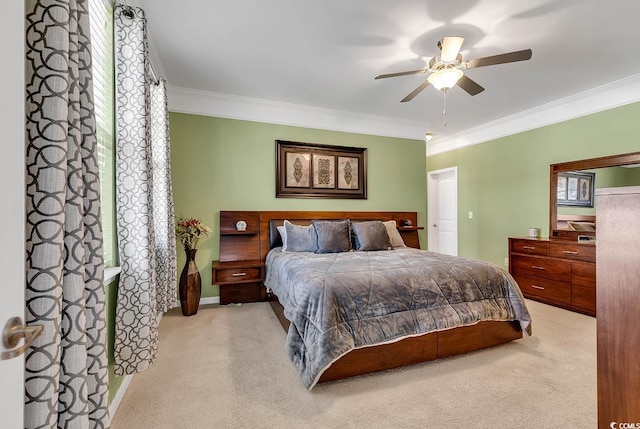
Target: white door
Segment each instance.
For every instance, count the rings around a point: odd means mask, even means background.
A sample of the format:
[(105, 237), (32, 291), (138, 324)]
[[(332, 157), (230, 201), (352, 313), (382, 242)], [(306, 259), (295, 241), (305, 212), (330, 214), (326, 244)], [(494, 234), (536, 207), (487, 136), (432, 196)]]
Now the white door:
[[(0, 159), (0, 169), (3, 182), (0, 188), (0, 199), (4, 208), (0, 211), (0, 225), (2, 225), (2, 254), (0, 258), (2, 276), (2, 297), (0, 301), (0, 332), (9, 319), (17, 316), (24, 320), (24, 286), (25, 282), (24, 257), (24, 177), (25, 173), (24, 150), (25, 133), (24, 88), (24, 25), (25, 17), (23, 0), (3, 2), (0, 24), (4, 44), (3, 52), (2, 79), (0, 79), (0, 93), (2, 97), (0, 115), (0, 126), (2, 130), (2, 155)], [(0, 399), (0, 425), (4, 428), (23, 428), (24, 392), (23, 385), (24, 355), (10, 359), (0, 359), (1, 394)], [(7, 351), (2, 341), (0, 341), (0, 352)]]
[(437, 252), (457, 256), (458, 252), (457, 183), (457, 167), (453, 167), (428, 173), (428, 249)]

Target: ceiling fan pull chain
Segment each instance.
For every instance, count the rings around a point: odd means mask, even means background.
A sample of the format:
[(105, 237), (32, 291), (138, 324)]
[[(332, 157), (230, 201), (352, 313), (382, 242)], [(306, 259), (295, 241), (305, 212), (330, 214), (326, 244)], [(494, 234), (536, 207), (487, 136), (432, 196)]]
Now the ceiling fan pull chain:
[(446, 91), (444, 91), (443, 94), (444, 94), (443, 103), (443, 124), (445, 128), (446, 126)]

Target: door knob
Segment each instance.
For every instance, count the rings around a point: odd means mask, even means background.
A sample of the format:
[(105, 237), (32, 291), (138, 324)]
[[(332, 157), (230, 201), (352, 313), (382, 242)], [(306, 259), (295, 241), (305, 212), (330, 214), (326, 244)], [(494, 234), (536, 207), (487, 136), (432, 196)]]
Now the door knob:
[[(2, 337), (5, 348), (10, 349), (5, 351), (0, 355), (0, 359), (5, 360), (19, 356), (25, 352), (33, 342), (43, 331), (43, 325), (33, 325), (29, 326), (25, 325), (20, 317), (13, 317), (7, 321), (3, 330)], [(24, 338), (25, 340), (24, 344), (20, 346), (17, 346), (19, 341)]]

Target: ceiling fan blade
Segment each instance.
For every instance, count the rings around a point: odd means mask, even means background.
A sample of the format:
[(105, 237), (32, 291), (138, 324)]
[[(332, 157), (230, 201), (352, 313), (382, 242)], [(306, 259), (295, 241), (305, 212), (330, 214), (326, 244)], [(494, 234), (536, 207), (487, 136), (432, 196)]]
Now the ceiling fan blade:
[(450, 62), (455, 60), (458, 54), (464, 40), (464, 37), (444, 37), (440, 45), (441, 51), (441, 60), (446, 62)]
[(424, 74), (428, 72), (428, 69), (421, 69), (417, 70), (409, 71), (395, 73), (385, 74), (379, 75), (375, 77), (376, 80), (379, 79), (394, 77), (409, 75), (418, 74)]
[(525, 49), (527, 50), (516, 51), (508, 53), (491, 56), (480, 58), (470, 60), (466, 62), (464, 68), (467, 69), (475, 68), (506, 63), (522, 61), (529, 60), (532, 56), (532, 49)]
[(473, 96), (478, 94), (485, 89), (473, 80), (469, 78), (465, 75), (464, 75), (458, 80), (457, 85), (459, 86), (465, 91), (469, 94)]
[(402, 98), (401, 102), (406, 102), (410, 101), (417, 95), (422, 91), (429, 86), (429, 82), (425, 81), (415, 89), (403, 99)]

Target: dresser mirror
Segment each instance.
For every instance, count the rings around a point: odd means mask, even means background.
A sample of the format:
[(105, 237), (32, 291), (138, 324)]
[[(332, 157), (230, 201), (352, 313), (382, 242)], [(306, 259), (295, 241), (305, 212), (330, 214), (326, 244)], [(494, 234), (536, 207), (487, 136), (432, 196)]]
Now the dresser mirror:
[[(550, 216), (549, 237), (567, 239), (578, 240), (578, 236), (595, 236), (595, 227), (597, 223), (595, 215), (595, 206), (571, 204), (566, 204), (568, 196), (565, 183), (566, 177), (586, 177), (579, 174), (585, 172), (594, 173), (595, 188), (604, 187), (629, 186), (640, 185), (640, 168), (628, 168), (631, 166), (640, 167), (640, 151), (635, 153), (623, 154), (554, 164), (550, 164)], [(563, 185), (559, 201), (558, 188), (559, 176)], [(590, 184), (588, 181), (581, 184)]]

